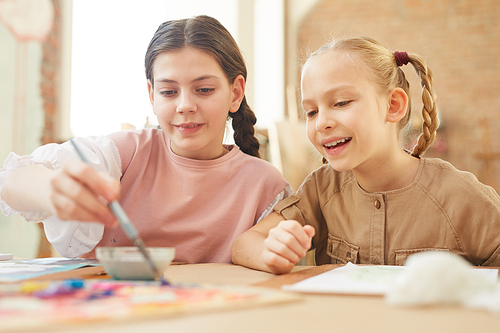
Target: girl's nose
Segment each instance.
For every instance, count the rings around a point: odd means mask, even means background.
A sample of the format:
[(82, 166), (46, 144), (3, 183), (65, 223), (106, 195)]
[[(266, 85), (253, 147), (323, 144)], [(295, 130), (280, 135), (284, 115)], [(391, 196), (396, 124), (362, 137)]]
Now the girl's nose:
[(191, 113), (195, 113), (197, 110), (196, 104), (193, 97), (189, 92), (185, 92), (180, 94), (179, 102), (177, 106), (177, 113), (184, 114)]
[(319, 110), (317, 115), (316, 120), (315, 126), (317, 131), (322, 132), (328, 131), (328, 130), (333, 128), (335, 125), (335, 121), (331, 118), (327, 112)]

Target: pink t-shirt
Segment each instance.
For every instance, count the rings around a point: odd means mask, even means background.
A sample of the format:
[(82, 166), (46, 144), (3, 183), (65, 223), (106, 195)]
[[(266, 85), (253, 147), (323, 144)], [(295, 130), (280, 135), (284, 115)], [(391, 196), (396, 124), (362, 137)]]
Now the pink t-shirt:
[[(154, 129), (133, 131), (121, 131), (108, 136), (116, 143), (121, 159), (121, 178), (122, 194), (119, 201), (134, 224), (146, 246), (153, 247), (176, 247), (176, 261), (191, 263), (214, 262), (229, 263), (232, 244), (236, 237), (254, 225), (276, 197), (288, 184), (277, 169), (268, 162), (241, 152), (237, 146), (230, 146), (230, 152), (216, 160), (192, 160), (175, 155), (170, 148), (170, 142), (163, 131)], [(105, 229), (102, 239), (97, 246), (125, 246), (132, 245), (121, 228)]]

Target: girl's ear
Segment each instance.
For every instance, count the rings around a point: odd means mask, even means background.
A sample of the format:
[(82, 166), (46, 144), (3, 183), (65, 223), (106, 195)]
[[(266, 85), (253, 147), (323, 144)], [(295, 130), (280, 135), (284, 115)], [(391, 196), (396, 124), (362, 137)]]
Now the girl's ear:
[(387, 121), (392, 123), (396, 123), (404, 117), (407, 111), (408, 101), (408, 97), (404, 90), (400, 88), (395, 88), (389, 96), (389, 106), (387, 114)]
[(242, 75), (238, 75), (234, 80), (232, 86), (232, 99), (229, 112), (234, 113), (238, 111), (240, 107), (242, 101), (244, 97), (245, 89), (245, 81), (243, 76)]
[[(150, 79), (148, 79), (147, 82), (148, 92), (150, 101), (153, 106), (154, 106), (154, 88)], [(154, 107), (153, 110), (154, 112)]]

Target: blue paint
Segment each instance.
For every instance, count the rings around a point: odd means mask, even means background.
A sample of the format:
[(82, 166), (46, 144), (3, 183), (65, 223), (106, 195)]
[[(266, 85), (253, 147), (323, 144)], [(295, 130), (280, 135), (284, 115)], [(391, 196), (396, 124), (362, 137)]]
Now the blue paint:
[(87, 298), (87, 300), (92, 300), (99, 299), (111, 296), (114, 294), (114, 291), (110, 289), (106, 290), (96, 290), (91, 293)]
[(83, 288), (84, 284), (83, 280), (76, 280), (70, 279), (72, 280), (68, 280), (52, 282), (48, 287), (43, 290), (38, 291), (34, 293), (34, 296), (41, 298), (51, 298), (61, 296), (74, 294), (78, 290)]
[(163, 286), (169, 286), (170, 284), (162, 275), (160, 278), (160, 285)]
[(66, 280), (65, 279), (64, 284), (70, 288), (78, 289), (82, 289), (84, 286), (84, 281), (80, 279), (69, 279), (71, 280)]

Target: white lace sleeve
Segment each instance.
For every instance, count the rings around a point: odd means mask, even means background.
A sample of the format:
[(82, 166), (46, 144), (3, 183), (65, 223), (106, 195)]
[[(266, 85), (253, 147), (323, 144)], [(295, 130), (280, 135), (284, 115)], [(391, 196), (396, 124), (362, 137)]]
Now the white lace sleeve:
[[(6, 216), (16, 214), (22, 216), (27, 220), (36, 222), (43, 221), (47, 238), (61, 255), (68, 257), (76, 257), (91, 251), (101, 239), (104, 231), (103, 225), (99, 223), (83, 223), (76, 221), (63, 221), (45, 212), (23, 212), (14, 210), (0, 198), (0, 208)], [(5, 180), (10, 173), (19, 168), (30, 165), (41, 165), (53, 170), (60, 168), (65, 161), (72, 158), (79, 158), (70, 142), (66, 142), (62, 144), (48, 144), (38, 148), (30, 155), (22, 156), (12, 153), (8, 155), (0, 172), (0, 190)], [(121, 161), (118, 150), (114, 142), (108, 136), (98, 136), (96, 137), (78, 138), (74, 139), (92, 166), (97, 170), (106, 172), (116, 179), (121, 179)]]
[(261, 215), (257, 221), (256, 223), (258, 223), (263, 219), (272, 213), (276, 204), (280, 201), (289, 196), (293, 193), (293, 188), (289, 185), (287, 185), (274, 199), (271, 203)]

